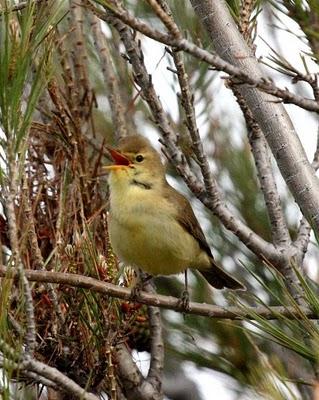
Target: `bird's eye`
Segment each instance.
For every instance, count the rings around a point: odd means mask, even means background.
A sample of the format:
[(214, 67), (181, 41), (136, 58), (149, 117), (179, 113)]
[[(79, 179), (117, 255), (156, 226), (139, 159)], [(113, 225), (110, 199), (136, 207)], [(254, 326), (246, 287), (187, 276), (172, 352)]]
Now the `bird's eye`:
[(136, 156), (135, 160), (138, 162), (142, 162), (144, 159), (143, 155), (140, 154)]

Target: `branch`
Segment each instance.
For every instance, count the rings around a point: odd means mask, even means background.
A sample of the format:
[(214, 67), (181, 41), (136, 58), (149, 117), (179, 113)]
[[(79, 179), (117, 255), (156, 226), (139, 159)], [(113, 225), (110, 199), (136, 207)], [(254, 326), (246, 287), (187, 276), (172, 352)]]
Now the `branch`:
[(284, 216), (274, 174), (273, 174), (271, 162), (271, 155), (267, 143), (259, 126), (255, 120), (244, 99), (237, 88), (231, 81), (230, 86), (244, 115), (248, 131), (248, 137), (255, 163), (258, 177), (260, 185), (264, 198), (270, 222), (273, 243), (281, 248), (287, 247), (291, 242), (288, 228)]
[[(255, 88), (247, 85), (241, 85), (239, 89), (252, 113), (262, 130), (276, 160), (281, 173), (300, 208), (311, 225), (319, 232), (319, 182), (308, 160), (299, 138), (293, 127), (290, 119), (283, 106), (275, 102), (273, 97), (261, 92)], [(205, 27), (213, 43), (217, 53), (226, 60), (233, 65), (239, 65), (241, 70), (247, 71), (253, 79), (262, 80), (264, 75), (257, 60), (252, 54), (240, 33), (232, 17), (224, 0), (191, 0), (192, 5)]]
[[(303, 259), (307, 250), (310, 239), (311, 227), (305, 217), (303, 217), (300, 223), (300, 224), (296, 240), (294, 241), (293, 246), (295, 246), (301, 253)], [(319, 170), (319, 129), (317, 135), (317, 140), (316, 149), (313, 157), (312, 166), (315, 171)]]
[(62, 390), (77, 396), (84, 400), (98, 400), (98, 397), (91, 393), (87, 392), (76, 383), (58, 370), (43, 363), (35, 359), (27, 353), (27, 349), (21, 351), (14, 348), (0, 337), (0, 348), (2, 352), (2, 360), (0, 360), (0, 365), (5, 368), (21, 370), (23, 375), (27, 376), (41, 383), (46, 382), (51, 386), (56, 386)]
[(119, 344), (116, 348), (116, 356), (118, 364), (118, 373), (121, 379), (125, 394), (128, 400), (161, 400), (162, 396), (159, 392), (154, 389), (153, 385), (148, 382), (144, 379), (142, 374), (134, 362), (132, 358), (131, 354), (125, 344)]
[[(281, 89), (277, 87), (268, 79), (262, 78), (254, 78), (250, 73), (239, 67), (233, 65), (217, 55), (209, 52), (195, 45), (195, 44), (180, 36), (174, 36), (170, 33), (166, 33), (153, 28), (142, 21), (136, 18), (124, 9), (117, 9), (106, 4), (103, 5), (109, 7), (109, 11), (115, 16), (132, 28), (157, 41), (180, 50), (182, 50), (192, 55), (202, 61), (204, 61), (213, 66), (214, 69), (228, 73), (231, 76), (237, 78), (239, 82), (246, 83), (267, 93), (282, 99), (286, 103), (291, 103), (299, 106), (309, 111), (319, 112), (319, 104), (314, 100), (308, 99), (290, 92), (288, 89)], [(90, 4), (89, 8), (101, 19), (107, 21), (108, 15)], [(274, 99), (268, 101), (274, 102)]]
[[(247, 127), (249, 131), (248, 136), (257, 171), (257, 173), (267, 209), (271, 225), (272, 239), (276, 247), (282, 256), (281, 262), (276, 266), (283, 276), (285, 276), (285, 283), (288, 290), (293, 297), (300, 305), (304, 305), (302, 296), (303, 290), (294, 269), (291, 267), (290, 260), (293, 256), (298, 262), (298, 268), (302, 263), (303, 258), (300, 250), (296, 252), (297, 248), (291, 244), (290, 234), (286, 223), (281, 205), (281, 202), (271, 164), (271, 156), (268, 145), (260, 128), (248, 107), (245, 100), (237, 88), (231, 80), (230, 86), (244, 115)], [(299, 290), (295, 289), (299, 286)]]
[(91, 393), (86, 392), (84, 389), (71, 379), (56, 369), (45, 364), (32, 358), (28, 358), (20, 363), (20, 368), (26, 369), (50, 381), (54, 384), (56, 384), (59, 389), (76, 396), (80, 399), (87, 400), (99, 400), (99, 397)]
[[(151, 331), (151, 358), (149, 372), (146, 380), (160, 393), (162, 392), (162, 386), (164, 362), (164, 348), (162, 332), (161, 314), (158, 307), (149, 306), (148, 309), (149, 322)], [(150, 282), (145, 286), (145, 290), (149, 293), (156, 295), (156, 291)]]
[[(191, 302), (187, 311), (182, 305), (179, 298), (157, 294), (151, 294), (146, 292), (141, 292), (139, 299), (140, 303), (189, 314), (203, 316), (218, 319), (230, 319), (234, 320), (253, 319), (250, 315), (252, 313), (258, 314), (259, 316), (270, 320), (278, 318), (277, 315), (285, 316), (286, 318), (293, 319), (300, 318), (300, 310), (308, 319), (319, 319), (319, 316), (309, 308), (300, 306), (298, 311), (293, 307), (280, 306), (266, 307), (262, 306), (252, 307), (248, 307), (244, 312), (241, 308), (234, 306), (224, 307), (206, 304)], [(123, 287), (100, 281), (90, 277), (74, 274), (46, 271), (25, 270), (25, 276), (29, 281), (40, 282), (49, 282), (57, 284), (63, 284), (75, 287), (86, 289), (109, 296), (118, 298), (129, 301), (131, 298), (131, 290)], [(19, 275), (18, 269), (0, 267), (0, 277), (5, 277), (8, 279), (18, 279)]]

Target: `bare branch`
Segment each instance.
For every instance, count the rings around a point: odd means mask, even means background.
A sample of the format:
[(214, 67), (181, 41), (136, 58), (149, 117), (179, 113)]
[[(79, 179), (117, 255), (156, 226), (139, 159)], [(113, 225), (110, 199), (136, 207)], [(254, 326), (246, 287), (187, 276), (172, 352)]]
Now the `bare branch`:
[(1, 338), (0, 339), (0, 348), (2, 352), (3, 360), (2, 365), (7, 368), (21, 369), (28, 376), (42, 383), (43, 382), (42, 378), (49, 383), (51, 382), (50, 386), (55, 385), (62, 390), (70, 393), (86, 400), (98, 400), (98, 397), (92, 394), (87, 392), (72, 380), (55, 368), (49, 366), (33, 358), (27, 350), (22, 352), (22, 354), (17, 350), (12, 347)]
[(55, 368), (49, 366), (43, 363), (29, 357), (20, 364), (20, 368), (26, 369), (32, 372), (41, 376), (57, 385), (61, 390), (65, 391), (77, 396), (81, 399), (86, 400), (99, 400), (99, 397), (91, 393), (86, 392), (85, 390), (72, 380), (62, 373)]
[(135, 364), (129, 351), (125, 344), (119, 344), (116, 348), (116, 355), (118, 363), (118, 372), (124, 385), (125, 389), (125, 394), (128, 400), (150, 400), (148, 399), (161, 400), (163, 396), (145, 379)]
[[(272, 169), (271, 162), (271, 156), (268, 145), (261, 130), (251, 113), (243, 97), (236, 87), (233, 86), (231, 81), (230, 84), (244, 115), (249, 132), (248, 136), (255, 162), (260, 184), (264, 197), (270, 221), (273, 241), (276, 247), (282, 256), (281, 262), (275, 266), (285, 277), (285, 284), (289, 291), (298, 303), (304, 305), (302, 296), (303, 290), (299, 284), (298, 278), (293, 268), (291, 268), (290, 261), (291, 257), (295, 257), (300, 267), (303, 258), (299, 251), (296, 255), (296, 247), (291, 245), (291, 241), (290, 236), (281, 205), (280, 199)], [(299, 286), (299, 290), (295, 289)]]
[[(281, 89), (275, 86), (271, 81), (264, 78), (254, 78), (250, 73), (239, 67), (233, 65), (217, 55), (209, 52), (197, 46), (193, 43), (184, 38), (177, 38), (164, 32), (156, 30), (140, 20), (134, 17), (124, 9), (117, 9), (113, 7), (108, 10), (126, 24), (132, 28), (157, 41), (180, 50), (183, 50), (202, 61), (204, 61), (213, 66), (214, 69), (228, 73), (231, 76), (237, 78), (239, 82), (245, 83), (264, 92), (280, 98), (283, 102), (297, 105), (309, 111), (319, 112), (319, 104), (314, 100), (308, 99), (290, 92), (288, 89)], [(95, 8), (92, 4), (89, 7), (97, 16), (107, 22), (108, 16), (99, 9)], [(272, 98), (268, 98), (270, 103), (276, 101)], [(240, 58), (246, 58), (244, 56)]]
[(273, 243), (280, 248), (287, 248), (291, 241), (290, 236), (281, 205), (281, 202), (271, 164), (271, 156), (268, 145), (259, 126), (255, 120), (244, 99), (236, 86), (230, 83), (230, 87), (231, 87), (244, 116), (248, 130), (248, 137), (251, 147), (252, 153), (254, 157), (258, 177), (261, 189), (263, 193), (270, 221)]
[[(297, 236), (293, 244), (301, 253), (302, 257), (303, 258), (307, 250), (308, 246), (310, 240), (311, 226), (304, 216), (300, 223), (300, 224)], [(319, 131), (318, 129), (317, 138), (317, 143), (315, 152), (313, 157), (312, 166), (316, 172), (319, 168)]]
[[(242, 84), (239, 89), (252, 113), (262, 130), (276, 160), (282, 175), (300, 208), (310, 224), (319, 232), (319, 182), (308, 160), (298, 136), (293, 127), (289, 117), (282, 105), (274, 102), (274, 98), (253, 88)], [(204, 24), (217, 52), (222, 57), (234, 65), (240, 65), (241, 69), (247, 71), (253, 79), (262, 79), (263, 75), (260, 66), (238, 30), (224, 0), (209, 0), (203, 1), (191, 0), (194, 9)]]
[(192, 139), (192, 146), (200, 167), (206, 191), (209, 194), (213, 193), (213, 187), (217, 185), (216, 180), (212, 176), (207, 158), (205, 154), (196, 121), (196, 118), (194, 106), (194, 96), (191, 91), (188, 77), (182, 57), (181, 53), (173, 50), (172, 54), (176, 68), (178, 78), (181, 90), (180, 101), (185, 111), (186, 121), (186, 125)]
[[(164, 363), (164, 347), (162, 333), (161, 315), (158, 307), (149, 306), (148, 309), (149, 322), (151, 331), (151, 358), (149, 372), (146, 380), (160, 393), (162, 392), (162, 378)], [(149, 293), (156, 294), (156, 292), (150, 282), (145, 286), (145, 290)]]
[[(182, 306), (179, 298), (157, 294), (152, 294), (145, 292), (141, 292), (139, 299), (140, 303), (185, 313), (204, 316), (219, 319), (225, 319), (240, 320), (244, 318), (250, 318), (250, 311), (270, 320), (277, 319), (276, 313), (291, 319), (300, 318), (300, 312), (293, 307), (275, 306), (269, 308), (261, 306), (247, 308), (247, 312), (235, 306), (223, 307), (213, 305), (190, 302), (188, 311)], [(26, 277), (29, 281), (42, 282), (49, 282), (57, 284), (63, 284), (90, 290), (101, 294), (126, 300), (131, 300), (131, 289), (118, 286), (89, 277), (76, 274), (63, 273), (47, 271), (43, 271), (25, 270)], [(20, 276), (16, 268), (7, 269), (0, 266), (0, 276), (9, 279), (16, 279)], [(315, 312), (306, 307), (300, 306), (299, 309), (310, 319), (319, 319)]]

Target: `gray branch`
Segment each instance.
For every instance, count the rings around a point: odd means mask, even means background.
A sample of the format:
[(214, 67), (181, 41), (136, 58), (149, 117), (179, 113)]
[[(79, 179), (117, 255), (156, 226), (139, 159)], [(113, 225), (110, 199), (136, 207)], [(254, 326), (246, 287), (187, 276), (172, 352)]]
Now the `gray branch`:
[[(315, 175), (292, 123), (282, 104), (278, 103), (274, 97), (258, 90), (250, 85), (242, 84), (239, 89), (252, 113), (262, 130), (279, 167), (281, 173), (300, 208), (311, 225), (319, 232), (319, 180)], [(232, 17), (224, 0), (191, 0), (194, 10), (202, 21), (210, 37), (219, 56), (228, 62), (239, 67), (254, 79), (263, 79), (265, 75), (256, 59), (242, 37)]]
[[(317, 101), (299, 96), (291, 92), (287, 89), (281, 89), (275, 86), (269, 79), (252, 77), (249, 72), (226, 61), (222, 58), (203, 49), (179, 35), (175, 37), (170, 33), (163, 32), (151, 27), (142, 21), (134, 17), (124, 9), (117, 9), (107, 3), (103, 5), (108, 8), (113, 15), (117, 17), (126, 24), (134, 29), (155, 40), (177, 49), (182, 50), (192, 55), (202, 61), (204, 61), (211, 65), (217, 70), (223, 71), (234, 77), (238, 78), (239, 82), (246, 83), (267, 93), (274, 95), (286, 103), (290, 103), (295, 104), (309, 111), (319, 112), (319, 105)], [(107, 21), (108, 16), (88, 2), (88, 7), (100, 18)]]
[(248, 137), (255, 163), (258, 177), (260, 185), (264, 198), (270, 222), (273, 243), (280, 248), (287, 248), (291, 241), (289, 231), (285, 219), (281, 204), (281, 202), (271, 164), (271, 154), (268, 145), (260, 128), (248, 108), (245, 100), (241, 95), (236, 85), (230, 82), (230, 86), (244, 115), (248, 132)]
[[(179, 298), (157, 294), (152, 294), (142, 291), (138, 298), (140, 303), (189, 314), (205, 316), (210, 318), (239, 320), (246, 319), (254, 319), (253, 314), (271, 320), (283, 316), (289, 319), (295, 319), (302, 318), (301, 314), (310, 319), (319, 319), (317, 313), (305, 306), (298, 306), (298, 308), (291, 306), (272, 306), (266, 307), (262, 306), (252, 307), (247, 307), (244, 311), (242, 308), (235, 306), (224, 307), (202, 303), (190, 302), (189, 307), (187, 310), (182, 306)], [(25, 276), (30, 281), (48, 283), (62, 284), (85, 289), (105, 295), (129, 301), (131, 298), (131, 290), (126, 288), (85, 276), (75, 274), (47, 271), (25, 270)], [(5, 277), (8, 279), (19, 279), (19, 269), (0, 267), (0, 277)]]
[(128, 400), (162, 400), (162, 395), (154, 388), (152, 384), (145, 379), (139, 370), (132, 358), (131, 354), (129, 350), (125, 344), (119, 344), (116, 348), (116, 356), (118, 364), (118, 372), (124, 387), (125, 387), (125, 394)]
[(98, 397), (91, 393), (87, 392), (76, 383), (65, 375), (53, 367), (51, 367), (35, 359), (25, 351), (21, 353), (15, 349), (1, 338), (0, 339), (0, 348), (2, 352), (2, 360), (0, 360), (0, 365), (5, 368), (18, 369), (22, 369), (22, 374), (34, 379), (40, 383), (46, 382), (51, 386), (56, 386), (62, 390), (77, 396), (84, 400), (98, 400)]
[[(160, 393), (162, 393), (162, 387), (164, 360), (164, 348), (162, 332), (161, 313), (158, 307), (149, 306), (148, 309), (149, 322), (151, 331), (151, 358), (149, 372), (146, 380)], [(148, 293), (157, 294), (151, 283), (148, 283), (145, 288)]]

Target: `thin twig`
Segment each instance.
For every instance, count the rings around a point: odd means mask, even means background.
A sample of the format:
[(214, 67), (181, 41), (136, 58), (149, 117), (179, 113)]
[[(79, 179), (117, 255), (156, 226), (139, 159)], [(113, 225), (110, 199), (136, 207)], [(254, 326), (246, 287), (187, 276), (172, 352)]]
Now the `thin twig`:
[(181, 53), (173, 50), (172, 54), (174, 61), (181, 90), (181, 94), (180, 98), (181, 104), (185, 111), (186, 123), (189, 133), (192, 139), (192, 146), (200, 167), (206, 191), (210, 195), (214, 192), (213, 187), (217, 187), (217, 183), (211, 173), (207, 157), (204, 151), (202, 142), (197, 125), (194, 104), (194, 94), (191, 92), (188, 75), (186, 71)]
[[(287, 88), (283, 89), (279, 88), (268, 79), (263, 78), (257, 79), (252, 77), (249, 73), (238, 67), (229, 63), (217, 55), (210, 53), (184, 38), (177, 38), (168, 33), (160, 31), (152, 27), (140, 20), (132, 16), (129, 12), (124, 9), (120, 9), (113, 7), (108, 11), (132, 28), (157, 41), (180, 50), (183, 50), (202, 61), (206, 62), (217, 70), (226, 72), (231, 76), (237, 78), (240, 82), (248, 84), (276, 97), (280, 98), (285, 103), (291, 103), (299, 106), (309, 111), (319, 112), (319, 105), (317, 101), (305, 98), (291, 92)], [(100, 18), (107, 22), (109, 18), (107, 14), (98, 9), (91, 4), (90, 9)]]
[(27, 326), (27, 330), (25, 339), (26, 343), (26, 352), (31, 354), (34, 352), (36, 344), (36, 333), (33, 300), (30, 286), (28, 281), (26, 278), (24, 269), (21, 260), (18, 236), (16, 215), (15, 212), (15, 200), (18, 184), (18, 167), (12, 154), (13, 149), (10, 145), (9, 156), (10, 178), (8, 184), (7, 193), (5, 194), (6, 200), (6, 211), (8, 218), (9, 233), (12, 256), (12, 264), (16, 267), (23, 286), (23, 293), (25, 300), (25, 307)]
[[(45, 270), (44, 265), (44, 261), (39, 247), (38, 242), (37, 236), (35, 228), (34, 218), (30, 203), (30, 192), (26, 178), (23, 181), (22, 191), (24, 195), (24, 210), (26, 219), (28, 236), (30, 243), (30, 247), (32, 255), (34, 258), (34, 265), (35, 269)], [(64, 318), (59, 305), (57, 295), (51, 283), (47, 285), (48, 294), (54, 306), (54, 309), (63, 327)]]
[(104, 77), (104, 81), (108, 88), (107, 94), (112, 114), (112, 120), (114, 125), (115, 135), (118, 137), (126, 136), (127, 132), (125, 120), (124, 116), (125, 116), (124, 106), (121, 98), (118, 79), (115, 74), (114, 67), (106, 38), (101, 29), (101, 21), (93, 14), (89, 12), (89, 21), (91, 22), (94, 44), (98, 52), (102, 72)]

